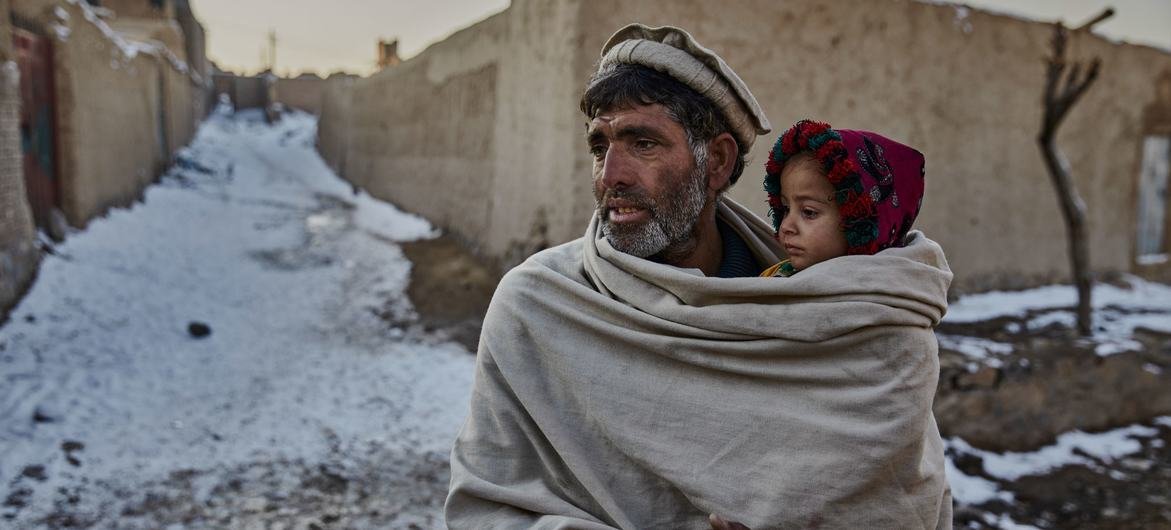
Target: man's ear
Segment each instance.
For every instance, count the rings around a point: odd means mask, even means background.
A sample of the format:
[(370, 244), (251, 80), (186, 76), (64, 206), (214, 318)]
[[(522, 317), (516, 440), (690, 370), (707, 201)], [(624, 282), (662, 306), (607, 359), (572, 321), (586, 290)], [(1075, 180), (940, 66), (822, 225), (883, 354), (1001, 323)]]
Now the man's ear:
[(727, 188), (736, 161), (738, 157), (738, 146), (733, 136), (725, 131), (708, 142), (708, 162), (707, 173), (709, 189), (718, 192)]

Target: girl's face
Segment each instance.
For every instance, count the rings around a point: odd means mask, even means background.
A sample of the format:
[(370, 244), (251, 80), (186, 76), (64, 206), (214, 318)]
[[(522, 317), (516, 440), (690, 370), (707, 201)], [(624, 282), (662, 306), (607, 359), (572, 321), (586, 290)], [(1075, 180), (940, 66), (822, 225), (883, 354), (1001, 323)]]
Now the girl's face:
[(808, 154), (799, 154), (784, 165), (780, 176), (782, 207), (781, 211), (782, 219), (777, 236), (778, 240), (784, 247), (794, 268), (799, 271), (820, 262), (847, 254), (847, 244), (840, 225), (841, 221), (832, 186), (821, 170), (817, 161)]

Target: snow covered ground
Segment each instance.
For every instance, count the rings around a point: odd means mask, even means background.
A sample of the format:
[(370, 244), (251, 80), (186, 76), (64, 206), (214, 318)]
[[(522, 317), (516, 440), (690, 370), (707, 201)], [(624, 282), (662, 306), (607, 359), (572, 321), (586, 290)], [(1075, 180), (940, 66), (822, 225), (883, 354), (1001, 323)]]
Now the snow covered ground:
[[(1075, 291), (1071, 285), (1055, 285), (1014, 292), (992, 292), (966, 296), (951, 304), (942, 327), (951, 331), (938, 333), (941, 348), (962, 354), (968, 372), (990, 368), (1011, 370), (1008, 361), (1029, 367), (1029, 359), (1021, 357), (1018, 348), (1030, 349), (1033, 336), (1068, 337), (1067, 343), (1099, 357), (1124, 354), (1160, 356), (1136, 338), (1136, 329), (1171, 336), (1171, 287), (1127, 275), (1114, 284), (1096, 283), (1093, 295), (1094, 315), (1093, 336), (1085, 339), (1073, 338)], [(1021, 479), (1054, 476), (1060, 471), (1081, 466), (1102, 477), (1102, 483), (1133, 483), (1151, 478), (1142, 474), (1160, 463), (1150, 452), (1164, 453), (1166, 433), (1171, 426), (1171, 415), (1095, 434), (1075, 430), (1059, 434), (1053, 443), (1032, 451), (996, 453), (977, 448), (958, 436), (945, 440), (949, 459), (947, 473), (957, 507), (990, 506), (994, 511), (983, 512), (979, 524), (969, 528), (1036, 528), (1013, 520), (997, 506), (1029, 506), (1029, 500), (1017, 498), (1013, 493)], [(1085, 511), (1101, 510), (1099, 519), (1107, 519), (1113, 507), (1094, 507), (1101, 499), (1068, 499), (1064, 510), (1088, 500)], [(1156, 506), (1166, 504), (1165, 497), (1157, 495), (1138, 501)], [(1141, 369), (1157, 376), (1163, 373), (1162, 367), (1147, 362)], [(1084, 389), (1088, 392), (1112, 392), (1109, 381), (1098, 387)], [(966, 460), (968, 474), (958, 464)], [(1054, 527), (1051, 520), (1040, 528)], [(1164, 515), (1171, 522), (1171, 510)], [(1005, 402), (1007, 410), (1015, 406)]]
[[(1092, 295), (1094, 335), (1088, 339), (1098, 356), (1106, 356), (1142, 349), (1142, 344), (1132, 338), (1135, 330), (1141, 328), (1171, 335), (1171, 286), (1147, 281), (1133, 276), (1125, 276), (1122, 280), (1127, 287), (1101, 283), (1095, 284)], [(965, 323), (1007, 318), (1006, 331), (1014, 333), (1057, 325), (1072, 329), (1077, 320), (1073, 309), (1077, 302), (1076, 290), (1071, 285), (1051, 285), (1038, 288), (1011, 292), (996, 291), (966, 296), (951, 304), (944, 319), (944, 324)], [(972, 359), (972, 369), (982, 365), (1001, 367), (1000, 357), (1013, 352), (1013, 345), (984, 338), (939, 333), (941, 347), (960, 352)]]
[[(253, 528), (261, 519), (301, 529), (320, 516), (354, 527), (439, 528), (448, 450), (467, 408), (474, 358), (463, 347), (409, 329), (413, 308), (404, 293), (411, 266), (396, 243), (435, 236), (435, 230), (424, 220), (354, 191), (327, 168), (314, 149), (315, 117), (293, 113), (271, 127), (256, 114), (229, 115), (222, 107), (204, 124), (173, 170), (133, 208), (116, 210), (67, 239), (43, 263), (37, 282), (0, 333), (0, 527), (223, 528)], [(202, 323), (211, 333), (197, 338)]]

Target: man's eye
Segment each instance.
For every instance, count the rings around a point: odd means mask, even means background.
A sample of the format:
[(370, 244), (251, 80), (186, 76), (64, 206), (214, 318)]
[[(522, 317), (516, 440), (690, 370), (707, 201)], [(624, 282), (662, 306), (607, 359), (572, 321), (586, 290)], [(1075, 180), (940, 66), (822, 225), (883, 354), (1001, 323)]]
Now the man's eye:
[(596, 159), (600, 160), (605, 156), (606, 152), (606, 147), (602, 145), (594, 145), (596, 146), (591, 146), (589, 151), (592, 156)]
[(655, 141), (643, 139), (636, 141), (634, 145), (636, 149), (643, 150), (647, 150), (652, 148), (656, 145)]

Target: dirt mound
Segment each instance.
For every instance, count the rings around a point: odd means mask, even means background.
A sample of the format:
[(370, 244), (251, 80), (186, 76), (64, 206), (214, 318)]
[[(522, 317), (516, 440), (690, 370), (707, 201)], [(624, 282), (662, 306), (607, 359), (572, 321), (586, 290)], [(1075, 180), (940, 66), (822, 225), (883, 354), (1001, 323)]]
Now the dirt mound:
[(408, 294), (424, 326), (430, 329), (443, 332), (472, 351), (476, 351), (483, 318), (501, 274), (496, 268), (468, 251), (453, 235), (445, 234), (437, 238), (401, 244), (403, 252), (413, 265)]

